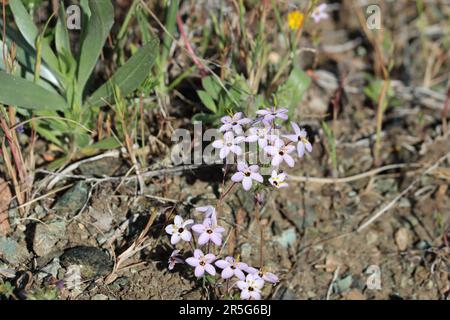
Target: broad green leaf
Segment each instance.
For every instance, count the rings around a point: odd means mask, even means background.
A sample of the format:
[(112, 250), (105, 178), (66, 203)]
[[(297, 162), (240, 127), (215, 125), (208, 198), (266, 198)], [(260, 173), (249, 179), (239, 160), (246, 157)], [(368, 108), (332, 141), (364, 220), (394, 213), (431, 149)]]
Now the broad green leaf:
[[(33, 74), (35, 69), (36, 55), (35, 49), (29, 45), (20, 33), (12, 29), (8, 26), (6, 26), (6, 41), (8, 47), (14, 42), (16, 46), (16, 54), (15, 58), (26, 70)], [(55, 86), (60, 87), (57, 74), (48, 68), (44, 61), (40, 69), (40, 76)], [(0, 42), (1, 46), (0, 50), (2, 53), (3, 47), (3, 43), (1, 39)], [(3, 28), (2, 20), (0, 22), (0, 27)], [(3, 52), (1, 56), (3, 58)]]
[(45, 89), (31, 82), (15, 76), (6, 73), (0, 70), (0, 82), (1, 86), (0, 95), (0, 103), (7, 105), (12, 105), (29, 109), (44, 109), (63, 110), (68, 107), (63, 97)]
[(208, 76), (202, 79), (202, 83), (203, 87), (212, 99), (215, 100), (219, 97), (218, 96), (222, 89), (220, 85), (221, 84), (218, 84), (216, 79), (212, 76)]
[(108, 137), (98, 142), (88, 146), (82, 149), (81, 153), (89, 152), (95, 150), (109, 150), (117, 148), (121, 146), (120, 142), (114, 137)]
[[(14, 16), (15, 22), (19, 30), (25, 39), (32, 48), (36, 49), (36, 40), (39, 34), (39, 32), (31, 17), (22, 3), (22, 1), (9, 1), (10, 8)], [(41, 41), (41, 55), (43, 60), (54, 70), (58, 70), (58, 61), (55, 55), (50, 46), (46, 41)]]
[[(55, 34), (55, 43), (56, 49), (60, 57), (60, 63), (62, 58), (65, 60), (71, 60), (70, 58), (72, 57), (71, 52), (70, 42), (68, 30), (66, 24), (67, 19), (65, 11), (64, 3), (65, 2), (61, 1), (58, 16), (58, 20), (56, 25)], [(68, 70), (67, 66), (66, 67)]]
[(144, 46), (123, 65), (116, 72), (109, 80), (93, 93), (86, 102), (87, 105), (92, 106), (102, 106), (106, 104), (105, 101), (109, 102), (113, 101), (114, 92), (113, 87), (117, 86), (123, 96), (125, 96), (131, 93), (138, 88), (151, 73), (151, 68), (155, 61), (156, 56), (158, 52), (158, 39), (153, 39), (152, 41)]
[(210, 110), (215, 113), (217, 112), (217, 108), (213, 100), (208, 94), (207, 92), (202, 90), (198, 90), (197, 93), (200, 99), (205, 106)]
[(284, 84), (279, 87), (276, 94), (278, 105), (282, 108), (288, 108), (290, 119), (294, 115), (295, 109), (301, 101), (305, 92), (309, 87), (311, 82), (311, 78), (301, 69), (295, 65), (288, 78)]
[(114, 21), (114, 11), (110, 0), (98, 0), (94, 1), (89, 1), (90, 17), (88, 22), (85, 36), (83, 40), (79, 59), (78, 72), (78, 83), (80, 90), (83, 90), (96, 64), (110, 30)]

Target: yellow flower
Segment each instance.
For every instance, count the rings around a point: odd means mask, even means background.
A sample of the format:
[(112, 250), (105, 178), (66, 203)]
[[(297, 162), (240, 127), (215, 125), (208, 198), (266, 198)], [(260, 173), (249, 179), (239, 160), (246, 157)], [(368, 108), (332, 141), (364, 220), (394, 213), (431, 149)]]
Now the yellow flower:
[(288, 24), (290, 29), (292, 30), (296, 30), (300, 29), (303, 23), (304, 15), (302, 12), (295, 10), (297, 11), (293, 11), (288, 14)]

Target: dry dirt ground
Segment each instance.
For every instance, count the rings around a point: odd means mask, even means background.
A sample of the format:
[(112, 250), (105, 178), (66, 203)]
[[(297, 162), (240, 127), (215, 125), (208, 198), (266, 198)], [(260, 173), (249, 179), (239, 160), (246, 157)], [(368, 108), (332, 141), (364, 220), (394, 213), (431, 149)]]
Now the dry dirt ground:
[[(264, 229), (263, 252), (261, 257), (259, 226), (256, 222), (253, 196), (237, 188), (224, 200), (219, 219), (227, 229), (228, 252), (255, 266), (263, 265), (281, 277), (278, 286), (266, 289), (265, 296), (271, 299), (448, 299), (450, 291), (449, 269), (450, 178), (449, 159), (437, 162), (450, 151), (450, 140), (442, 125), (441, 113), (445, 98), (445, 89), (434, 89), (429, 78), (449, 75), (443, 68), (435, 70), (427, 64), (428, 59), (438, 59), (446, 55), (445, 35), (431, 28), (425, 41), (410, 22), (416, 11), (404, 1), (396, 1), (383, 8), (384, 24), (395, 34), (394, 41), (398, 42), (395, 66), (391, 74), (395, 87), (391, 97), (397, 101), (386, 110), (383, 128), (380, 167), (398, 163), (403, 165), (373, 175), (376, 105), (364, 93), (365, 73), (372, 72), (373, 60), (369, 43), (346, 5), (334, 12), (331, 20), (325, 23), (324, 30), (317, 56), (302, 60), (303, 67), (310, 72), (313, 82), (295, 116), (307, 129), (313, 144), (313, 152), (302, 160), (299, 166), (287, 173), (294, 177), (288, 188), (266, 194), (261, 214)], [(18, 299), (30, 293), (35, 297), (52, 296), (56, 287), (58, 299), (202, 299), (206, 297), (200, 283), (184, 268), (177, 265), (173, 271), (167, 271), (167, 261), (172, 250), (167, 236), (163, 232), (167, 219), (176, 213), (186, 217), (195, 217), (194, 206), (215, 203), (222, 190), (221, 168), (213, 166), (148, 177), (146, 196), (136, 196), (136, 181), (76, 182), (83, 179), (63, 179), (53, 188), (67, 188), (32, 204), (30, 219), (14, 225), (15, 253), (1, 258), (0, 269), (15, 269), (15, 275), (10, 280), (16, 288), (15, 295)], [(129, 162), (112, 157), (85, 164), (72, 173), (83, 177), (124, 176), (129, 169)], [(60, 280), (69, 278), (68, 267), (73, 259), (86, 265), (87, 275), (75, 290), (63, 287)], [(337, 171), (333, 172), (329, 146), (321, 125), (325, 119), (335, 132)], [(174, 98), (169, 113), (175, 117), (172, 126), (192, 128), (189, 116), (181, 117), (177, 108), (184, 103)], [(152, 169), (156, 170), (170, 166), (170, 146), (152, 155)], [(333, 100), (339, 87), (338, 74), (347, 77), (338, 106), (337, 116), (333, 121)], [(405, 190), (404, 194), (384, 213), (362, 230), (357, 229)], [(95, 247), (100, 251), (89, 251), (88, 257), (83, 253), (86, 248), (78, 247), (81, 252), (67, 254), (67, 250), (79, 246)], [(313, 46), (311, 29), (302, 46)], [(127, 256), (134, 246), (143, 244), (144, 248)], [(120, 265), (112, 275), (112, 262), (121, 260)], [(430, 23), (443, 24), (430, 16)], [(308, 181), (307, 177), (328, 178)], [(443, 5), (442, 10), (448, 14), (449, 7)], [(43, 173), (39, 178), (49, 180)]]

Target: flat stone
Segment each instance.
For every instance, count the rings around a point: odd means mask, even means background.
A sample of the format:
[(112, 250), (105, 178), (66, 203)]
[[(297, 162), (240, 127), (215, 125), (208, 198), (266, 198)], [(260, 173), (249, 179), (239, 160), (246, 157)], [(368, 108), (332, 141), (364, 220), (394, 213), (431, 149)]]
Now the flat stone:
[(90, 279), (99, 277), (104, 276), (108, 274), (112, 271), (113, 263), (111, 259), (108, 254), (99, 248), (94, 247), (82, 246), (79, 246), (68, 249), (61, 257), (61, 264), (67, 268), (72, 265), (76, 265), (80, 267), (81, 277), (85, 279)]
[(56, 202), (52, 209), (56, 211), (56, 214), (62, 217), (67, 218), (71, 218), (75, 216), (82, 209), (86, 202), (88, 198), (89, 191), (89, 187), (87, 183), (80, 181), (64, 193)]
[(54, 249), (57, 242), (65, 237), (65, 231), (66, 225), (64, 221), (56, 221), (45, 224), (38, 223), (36, 226), (35, 233), (33, 241), (33, 249), (36, 254), (41, 257), (51, 253)]
[(0, 237), (0, 256), (7, 262), (12, 266), (16, 266), (20, 264), (25, 262), (30, 256), (30, 254), (27, 249), (25, 245), (20, 244), (15, 240), (11, 238), (5, 237)]

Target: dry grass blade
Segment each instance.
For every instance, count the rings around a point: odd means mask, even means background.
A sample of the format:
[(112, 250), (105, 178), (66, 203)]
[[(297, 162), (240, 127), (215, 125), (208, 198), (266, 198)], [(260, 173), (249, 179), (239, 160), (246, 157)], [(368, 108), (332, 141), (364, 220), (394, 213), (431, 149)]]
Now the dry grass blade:
[(0, 179), (0, 236), (5, 236), (9, 233), (10, 227), (8, 219), (8, 210), (12, 197), (12, 195), (7, 182), (1, 178)]

